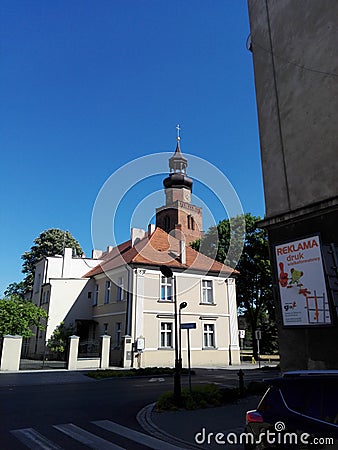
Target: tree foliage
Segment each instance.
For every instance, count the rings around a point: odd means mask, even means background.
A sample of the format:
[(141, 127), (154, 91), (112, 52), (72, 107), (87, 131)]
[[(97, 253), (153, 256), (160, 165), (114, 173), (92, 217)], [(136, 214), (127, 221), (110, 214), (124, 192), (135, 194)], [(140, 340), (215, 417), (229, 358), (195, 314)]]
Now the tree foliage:
[(29, 251), (24, 253), (22, 256), (23, 261), (22, 272), (26, 274), (24, 281), (25, 291), (28, 292), (32, 290), (33, 285), (35, 265), (40, 259), (47, 256), (62, 255), (65, 248), (72, 248), (76, 255), (81, 256), (83, 251), (79, 243), (72, 235), (69, 231), (65, 231), (58, 229), (49, 229), (44, 231), (34, 240), (34, 244)]
[(9, 335), (19, 335), (25, 338), (31, 337), (33, 335), (31, 328), (35, 326), (41, 329), (46, 329), (46, 324), (47, 313), (43, 309), (38, 307), (32, 303), (14, 294), (13, 294), (0, 300), (0, 336)]
[[(276, 338), (275, 315), (272, 290), (272, 282), (267, 235), (265, 231), (257, 227), (257, 222), (261, 219), (248, 213), (245, 216), (245, 230), (243, 230), (241, 218), (227, 219), (220, 222), (217, 227), (210, 228), (201, 241), (197, 241), (191, 245), (196, 249), (209, 256), (215, 255), (215, 259), (236, 268), (240, 273), (236, 281), (238, 307), (245, 315), (253, 337), (258, 328), (266, 331), (264, 338), (268, 341)], [(228, 253), (230, 242), (232, 246), (238, 249), (244, 244), (242, 253), (237, 263)], [(254, 354), (257, 355), (257, 348), (255, 339), (253, 339)], [(275, 339), (271, 344), (270, 352), (276, 344)], [(265, 351), (269, 347), (268, 342), (264, 343)]]
[(5, 297), (9, 297), (13, 295), (23, 298), (24, 298), (25, 290), (25, 285), (24, 281), (20, 281), (22, 282), (14, 282), (9, 285), (4, 292)]
[(73, 334), (74, 334), (75, 331), (73, 327), (66, 327), (63, 321), (62, 321), (59, 326), (57, 326), (47, 344), (51, 351), (61, 354), (63, 354), (66, 350), (67, 345), (69, 337)]

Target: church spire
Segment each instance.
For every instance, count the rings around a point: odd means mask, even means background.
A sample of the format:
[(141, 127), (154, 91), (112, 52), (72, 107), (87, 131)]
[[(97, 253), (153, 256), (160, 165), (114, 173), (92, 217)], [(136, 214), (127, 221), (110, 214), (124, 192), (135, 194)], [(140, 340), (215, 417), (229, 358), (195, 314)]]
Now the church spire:
[(180, 145), (180, 126), (178, 125), (176, 126), (177, 132), (177, 136), (176, 141), (177, 139), (176, 149), (174, 155), (169, 159), (169, 163), (170, 173), (179, 173), (186, 174), (187, 160), (188, 159), (184, 158), (181, 152)]
[(191, 203), (191, 199), (193, 180), (187, 176), (186, 171), (188, 160), (182, 155), (180, 147), (180, 128), (177, 124), (176, 148), (174, 153), (169, 159), (169, 164), (170, 172), (163, 182), (166, 199), (165, 205), (156, 209), (156, 226), (161, 228), (168, 233), (173, 232), (178, 239), (184, 238), (187, 242), (191, 242), (201, 238), (202, 222), (202, 209)]

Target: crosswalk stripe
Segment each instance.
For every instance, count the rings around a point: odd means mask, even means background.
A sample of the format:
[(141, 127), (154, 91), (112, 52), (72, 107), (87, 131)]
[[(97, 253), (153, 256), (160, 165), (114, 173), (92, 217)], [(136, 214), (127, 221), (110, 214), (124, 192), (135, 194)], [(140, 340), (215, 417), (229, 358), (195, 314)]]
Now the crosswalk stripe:
[(160, 448), (162, 450), (177, 450), (182, 448), (178, 447), (156, 438), (147, 435), (131, 429), (121, 425), (108, 420), (100, 420), (98, 421), (93, 421), (92, 423), (104, 429), (117, 434), (124, 436), (129, 439), (144, 445), (150, 448), (157, 450)]
[(108, 441), (89, 432), (71, 423), (67, 424), (53, 425), (53, 427), (65, 434), (78, 441), (90, 447), (90, 449), (97, 450), (125, 450), (125, 449)]
[(63, 449), (46, 438), (38, 432), (32, 428), (26, 428), (24, 429), (12, 430), (11, 433), (20, 441), (27, 446), (30, 450), (61, 450)]

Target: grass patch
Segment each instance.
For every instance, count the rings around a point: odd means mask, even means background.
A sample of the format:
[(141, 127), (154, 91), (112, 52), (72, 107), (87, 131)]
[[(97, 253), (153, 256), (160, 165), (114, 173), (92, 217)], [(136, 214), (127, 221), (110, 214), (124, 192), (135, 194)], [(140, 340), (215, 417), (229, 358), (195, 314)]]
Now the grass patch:
[(209, 384), (205, 385), (200, 385), (193, 387), (191, 394), (188, 388), (182, 388), (181, 403), (179, 408), (175, 405), (173, 393), (171, 390), (161, 395), (156, 404), (155, 409), (157, 411), (164, 411), (182, 409), (192, 410), (211, 407), (220, 406), (236, 401), (239, 397), (239, 393), (237, 388), (220, 388), (214, 384)]
[[(134, 368), (127, 370), (112, 370), (108, 369), (104, 370), (98, 370), (89, 372), (85, 375), (95, 379), (100, 379), (118, 377), (150, 376), (152, 377), (157, 376), (164, 376), (162, 375), (172, 376), (174, 373), (174, 369), (167, 367), (163, 368), (159, 367), (151, 367), (147, 368), (142, 368), (138, 369)], [(181, 374), (187, 374), (189, 370), (185, 369), (181, 369)], [(193, 371), (190, 372), (194, 375), (196, 373)]]

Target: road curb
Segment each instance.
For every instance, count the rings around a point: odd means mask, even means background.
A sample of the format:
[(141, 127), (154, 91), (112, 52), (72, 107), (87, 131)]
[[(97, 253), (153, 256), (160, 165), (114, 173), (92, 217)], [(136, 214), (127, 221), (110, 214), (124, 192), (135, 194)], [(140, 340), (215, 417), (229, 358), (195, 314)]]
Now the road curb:
[(190, 443), (174, 436), (159, 428), (153, 421), (151, 417), (156, 403), (151, 403), (140, 410), (137, 415), (136, 418), (140, 426), (149, 434), (166, 442), (183, 448), (189, 450), (194, 450), (198, 449), (201, 450), (201, 447)]

